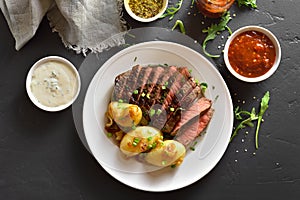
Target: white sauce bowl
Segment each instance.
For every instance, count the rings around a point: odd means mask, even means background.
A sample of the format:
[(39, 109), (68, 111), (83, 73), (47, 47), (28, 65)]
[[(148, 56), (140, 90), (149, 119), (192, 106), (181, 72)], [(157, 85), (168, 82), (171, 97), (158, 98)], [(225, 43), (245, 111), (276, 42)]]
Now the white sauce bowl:
[[(281, 57), (281, 49), (279, 41), (277, 39), (274, 34), (265, 28), (259, 26), (249, 25), (251, 26), (246, 26), (239, 29), (234, 32), (228, 39), (225, 45), (224, 52), (224, 60), (227, 68), (230, 72), (233, 75), (237, 78), (243, 81), (247, 82), (251, 82), (253, 83), (262, 81), (270, 77), (277, 69), (280, 63)], [(256, 77), (246, 77), (241, 75), (234, 70), (231, 65), (229, 61), (228, 54), (229, 47), (231, 43), (234, 39), (236, 37), (240, 34), (247, 31), (255, 31), (260, 32), (266, 35), (272, 42), (275, 48), (276, 55), (274, 63), (270, 70), (268, 71), (264, 74), (260, 76)]]
[(140, 22), (151, 22), (156, 20), (162, 16), (166, 10), (168, 6), (168, 0), (163, 0), (163, 6), (158, 14), (153, 17), (149, 18), (144, 18), (140, 17), (135, 14), (134, 13), (131, 9), (129, 5), (129, 1), (131, 0), (124, 0), (124, 5), (125, 9), (130, 16), (134, 19)]
[[(49, 56), (41, 59), (36, 62), (31, 68), (28, 73), (26, 80), (26, 87), (27, 93), (31, 101), (39, 108), (46, 111), (54, 112), (63, 110), (72, 105), (74, 101), (75, 101), (79, 94), (81, 85), (80, 76), (77, 70), (73, 64), (71, 62), (64, 58), (57, 56)], [(74, 87), (75, 91), (73, 90), (71, 97), (69, 97), (68, 101), (62, 104), (53, 106), (46, 105), (42, 103), (41, 102), (34, 93), (32, 89), (32, 86), (34, 79), (33, 75), (36, 70), (40, 67), (51, 62), (56, 62), (61, 64), (66, 69), (74, 74), (74, 81), (76, 81), (77, 88)], [(59, 87), (59, 83), (61, 82), (55, 82), (55, 87), (56, 85), (58, 89)], [(58, 77), (57, 79), (54, 79), (59, 81)], [(63, 97), (59, 97), (57, 98), (61, 98)]]

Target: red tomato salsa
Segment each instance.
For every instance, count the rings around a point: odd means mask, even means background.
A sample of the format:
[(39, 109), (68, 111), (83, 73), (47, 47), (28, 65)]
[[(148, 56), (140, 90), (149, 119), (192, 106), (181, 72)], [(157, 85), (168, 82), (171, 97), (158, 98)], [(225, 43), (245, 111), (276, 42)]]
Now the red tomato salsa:
[(275, 61), (276, 53), (274, 45), (272, 42), (265, 34), (258, 31), (247, 31), (240, 34), (235, 38), (232, 41), (229, 47), (228, 54), (228, 58), (231, 65), (236, 72), (243, 76), (248, 77), (258, 77), (264, 74), (269, 71), (272, 67)]

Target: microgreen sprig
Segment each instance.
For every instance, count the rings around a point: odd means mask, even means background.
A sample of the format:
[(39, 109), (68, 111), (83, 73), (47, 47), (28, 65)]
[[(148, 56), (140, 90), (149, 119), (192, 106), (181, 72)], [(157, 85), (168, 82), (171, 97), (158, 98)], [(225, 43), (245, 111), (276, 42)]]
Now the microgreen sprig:
[(261, 121), (262, 123), (262, 118), (265, 112), (268, 108), (270, 106), (268, 106), (270, 98), (270, 96), (269, 91), (267, 91), (261, 101), (260, 106), (260, 110), (258, 114), (258, 120), (256, 129), (255, 138), (255, 146), (257, 150), (259, 146), (258, 143), (258, 135), (260, 127)]
[(207, 34), (206, 38), (204, 39), (202, 47), (205, 54), (210, 57), (215, 58), (217, 58), (221, 56), (219, 55), (213, 55), (207, 52), (206, 49), (207, 42), (216, 38), (217, 34), (218, 33), (227, 29), (231, 35), (232, 33), (231, 29), (227, 26), (228, 22), (232, 19), (228, 10), (227, 12), (222, 15), (224, 16), (222, 16), (219, 24), (213, 24), (209, 27), (207, 29), (203, 29), (202, 32)]
[(159, 18), (163, 18), (169, 16), (170, 16), (169, 19), (170, 20), (172, 20), (177, 12), (179, 11), (182, 6), (183, 2), (183, 0), (179, 0), (175, 5), (175, 6), (168, 7), (166, 10), (166, 12)]
[(238, 0), (238, 5), (239, 7), (243, 5), (248, 6), (246, 7), (257, 8), (256, 0)]
[(253, 121), (257, 120), (257, 124), (255, 134), (255, 147), (257, 150), (259, 146), (258, 143), (258, 136), (261, 123), (265, 112), (269, 106), (270, 95), (269, 91), (267, 91), (261, 100), (260, 106), (260, 110), (258, 114), (257, 115), (254, 106), (251, 111), (251, 112), (243, 110), (239, 110), (241, 109), (238, 107), (234, 110), (235, 118), (236, 119), (240, 121), (241, 121), (235, 129), (230, 139), (230, 143), (236, 135), (237, 135), (239, 130), (245, 128), (246, 126), (253, 127), (254, 127)]
[(183, 22), (180, 20), (176, 20), (176, 21), (173, 27), (172, 28), (172, 32), (178, 25), (179, 27), (179, 28), (181, 32), (181, 33), (186, 34), (185, 28)]

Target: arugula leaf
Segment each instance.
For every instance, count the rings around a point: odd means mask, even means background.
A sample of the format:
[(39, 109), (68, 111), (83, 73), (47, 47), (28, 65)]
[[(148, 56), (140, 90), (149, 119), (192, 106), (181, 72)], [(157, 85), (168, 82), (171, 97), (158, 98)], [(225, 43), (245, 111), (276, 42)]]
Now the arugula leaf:
[[(258, 118), (255, 112), (255, 108), (252, 108), (251, 112), (246, 111), (242, 110), (239, 110), (239, 107), (237, 107), (234, 112), (235, 112), (235, 118), (239, 120), (243, 120), (243, 121), (241, 121), (234, 131), (230, 139), (230, 143), (231, 142), (233, 138), (237, 135), (239, 130), (244, 128), (247, 126), (252, 127), (255, 125), (251, 122), (253, 121), (257, 119), (259, 119)], [(244, 121), (242, 115), (248, 116), (248, 118), (244, 119)]]
[(180, 1), (176, 3), (174, 8), (174, 6), (172, 6), (167, 8), (166, 11), (160, 18), (164, 18), (165, 17), (170, 16), (169, 19), (170, 20), (172, 20), (177, 12), (179, 11), (183, 3), (183, 0), (178, 0)]
[(255, 138), (255, 146), (257, 150), (258, 148), (258, 136), (260, 125), (262, 121), (262, 118), (265, 112), (268, 108), (268, 104), (270, 99), (270, 96), (269, 91), (267, 91), (261, 101), (260, 106), (260, 110), (258, 114), (258, 120), (256, 129)]
[(179, 26), (181, 33), (185, 34), (186, 33), (184, 25), (182, 21), (180, 20), (176, 20), (176, 21), (173, 27), (172, 26), (172, 31), (178, 26)]
[(239, 7), (243, 5), (248, 6), (246, 7), (257, 8), (256, 0), (238, 0), (238, 5)]
[(236, 135), (237, 135), (239, 130), (245, 128), (246, 126), (253, 127), (254, 127), (253, 121), (257, 120), (257, 123), (255, 135), (255, 147), (257, 150), (259, 146), (258, 143), (258, 135), (263, 116), (266, 110), (268, 109), (269, 105), (270, 95), (269, 91), (267, 91), (261, 100), (260, 106), (260, 110), (258, 114), (256, 114), (254, 106), (251, 111), (251, 112), (243, 110), (239, 110), (241, 109), (238, 107), (234, 110), (235, 119), (241, 121), (237, 127), (235, 129), (230, 139), (230, 143)]
[(232, 33), (231, 29), (227, 26), (228, 22), (232, 19), (228, 10), (227, 12), (222, 15), (224, 16), (222, 16), (219, 24), (213, 24), (209, 27), (206, 29), (202, 30), (203, 33), (207, 33), (208, 34), (204, 40), (203, 43), (202, 47), (205, 54), (210, 57), (215, 58), (217, 58), (221, 56), (219, 55), (213, 55), (207, 52), (206, 49), (207, 42), (216, 38), (218, 32), (223, 31), (226, 29), (228, 30), (230, 34)]

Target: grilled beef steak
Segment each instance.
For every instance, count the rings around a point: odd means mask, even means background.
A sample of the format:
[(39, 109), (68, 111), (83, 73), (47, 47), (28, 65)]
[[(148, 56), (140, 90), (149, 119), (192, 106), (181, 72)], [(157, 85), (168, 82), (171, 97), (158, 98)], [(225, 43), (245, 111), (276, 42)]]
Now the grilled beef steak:
[(187, 67), (161, 66), (160, 65), (143, 67), (138, 64), (131, 69), (119, 75), (115, 79), (115, 84), (112, 96), (112, 101), (122, 101), (137, 105), (141, 108), (143, 115), (142, 125), (147, 125), (152, 126), (162, 131), (165, 136), (172, 138), (174, 137), (185, 145), (189, 144), (193, 140), (206, 128), (213, 114), (212, 101), (206, 98), (203, 94), (200, 86), (199, 86), (191, 75)]

